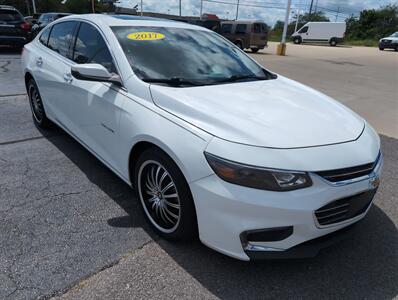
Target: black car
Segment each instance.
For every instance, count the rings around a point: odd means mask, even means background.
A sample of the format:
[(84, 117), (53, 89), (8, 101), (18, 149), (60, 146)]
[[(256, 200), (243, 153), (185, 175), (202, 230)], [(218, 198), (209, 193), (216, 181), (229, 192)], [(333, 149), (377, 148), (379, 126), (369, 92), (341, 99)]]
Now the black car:
[(32, 31), (33, 36), (35, 36), (46, 26), (50, 23), (60, 18), (70, 15), (69, 13), (62, 13), (53, 12), (49, 13), (42, 13), (34, 26), (33, 24)]
[(31, 27), (30, 24), (25, 21), (22, 14), (18, 10), (11, 6), (0, 5), (0, 46), (8, 46), (13, 48), (20, 49), (29, 41), (31, 36), (30, 31)]

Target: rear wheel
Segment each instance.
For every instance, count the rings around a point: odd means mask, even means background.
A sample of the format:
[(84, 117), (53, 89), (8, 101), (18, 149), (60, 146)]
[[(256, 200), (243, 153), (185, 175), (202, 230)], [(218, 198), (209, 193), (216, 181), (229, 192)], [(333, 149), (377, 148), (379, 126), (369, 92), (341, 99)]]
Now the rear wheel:
[(335, 47), (337, 45), (337, 41), (333, 38), (334, 39), (331, 39), (329, 43), (331, 45), (329, 46)]
[(256, 53), (261, 49), (257, 48), (253, 48), (255, 47), (251, 48), (251, 51), (254, 53)]
[(295, 45), (296, 44), (300, 44), (302, 41), (300, 37), (294, 37), (293, 41)]
[(37, 85), (33, 79), (29, 79), (27, 86), (27, 90), (33, 119), (36, 125), (41, 128), (46, 128), (50, 127), (51, 123), (51, 121), (47, 118), (42, 100)]
[(141, 154), (135, 166), (134, 179), (137, 195), (140, 200), (147, 219), (160, 236), (174, 240), (190, 240), (197, 236), (197, 225), (196, 214), (193, 199), (188, 185), (182, 173), (174, 162), (163, 152), (155, 148), (150, 148)]
[(242, 42), (240, 41), (235, 41), (235, 43), (234, 44), (242, 50), (244, 49), (243, 46)]

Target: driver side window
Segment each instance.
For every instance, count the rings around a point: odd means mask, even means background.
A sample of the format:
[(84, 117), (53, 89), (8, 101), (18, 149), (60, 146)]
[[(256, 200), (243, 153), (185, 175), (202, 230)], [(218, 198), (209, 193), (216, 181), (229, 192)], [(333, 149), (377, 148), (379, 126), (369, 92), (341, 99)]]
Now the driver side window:
[(86, 23), (82, 23), (77, 34), (73, 54), (73, 61), (79, 64), (90, 63), (96, 63), (101, 65), (105, 67), (109, 72), (113, 73), (117, 73), (113, 60), (106, 43), (101, 35), (95, 27)]
[(308, 26), (303, 27), (302, 29), (300, 29), (299, 33), (304, 33), (308, 32)]

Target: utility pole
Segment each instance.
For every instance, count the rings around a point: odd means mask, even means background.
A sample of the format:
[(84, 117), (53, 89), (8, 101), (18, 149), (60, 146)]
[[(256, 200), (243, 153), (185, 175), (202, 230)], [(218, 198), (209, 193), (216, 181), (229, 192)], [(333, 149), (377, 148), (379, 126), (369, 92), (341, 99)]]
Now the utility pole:
[(140, 7), (141, 5), (141, 16), (143, 16), (143, 0), (141, 0)]
[(337, 10), (335, 21), (336, 22), (337, 22), (340, 9), (340, 7), (338, 7)]
[(203, 0), (201, 0), (200, 13), (200, 20), (202, 20), (203, 10)]
[(297, 32), (298, 25), (300, 16), (300, 8), (298, 8), (297, 11), (296, 21), (295, 28), (294, 32)]
[(278, 45), (277, 50), (277, 55), (279, 55), (284, 56), (286, 52), (286, 37), (289, 19), (291, 3), (291, 0), (288, 0), (287, 3), (285, 18), (284, 26), (281, 43)]
[(92, 13), (95, 14), (95, 2), (94, 1), (96, 0), (91, 0), (92, 8)]
[(182, 14), (182, 9), (181, 4), (181, 0), (179, 0), (179, 15), (181, 18)]
[(238, 20), (239, 12), (239, 4), (240, 0), (237, 0), (237, 5), (236, 16), (236, 20)]
[(315, 0), (311, 0), (311, 2), (309, 12), (309, 21), (311, 21), (311, 16), (312, 12), (313, 2)]
[(34, 15), (37, 11), (36, 12), (36, 7), (35, 0), (32, 0), (33, 11)]
[(316, 0), (315, 5), (314, 13), (316, 14), (317, 10), (318, 2), (318, 0)]

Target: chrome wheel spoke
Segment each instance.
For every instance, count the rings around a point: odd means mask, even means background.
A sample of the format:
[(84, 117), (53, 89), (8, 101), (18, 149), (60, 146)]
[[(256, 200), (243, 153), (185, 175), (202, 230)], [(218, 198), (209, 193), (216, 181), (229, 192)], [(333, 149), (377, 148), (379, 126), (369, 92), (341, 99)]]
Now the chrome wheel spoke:
[(146, 161), (140, 168), (138, 175), (139, 195), (144, 206), (145, 211), (150, 220), (156, 228), (163, 232), (173, 232), (180, 222), (180, 218), (181, 206), (178, 192), (173, 179), (164, 167), (158, 161)]
[(161, 192), (163, 195), (166, 191), (172, 187), (174, 187), (174, 183), (172, 180), (165, 188), (161, 190)]
[(167, 212), (170, 216), (171, 216), (176, 219), (180, 218), (179, 217), (179, 216), (173, 213), (165, 206), (164, 208), (166, 213)]
[(164, 203), (169, 206), (179, 210), (180, 209), (180, 205), (179, 204), (175, 204), (170, 202), (166, 200), (164, 200)]

